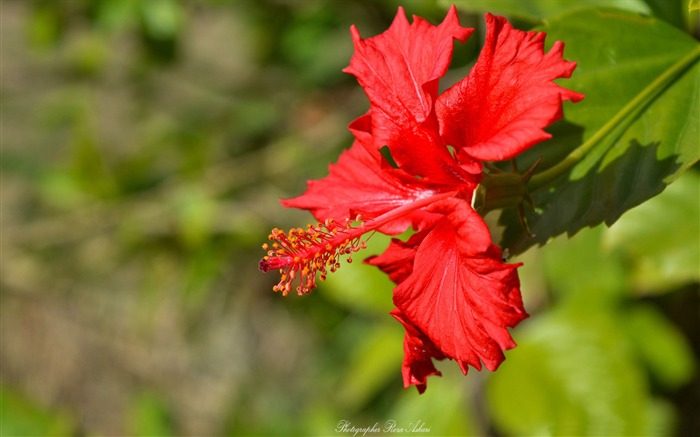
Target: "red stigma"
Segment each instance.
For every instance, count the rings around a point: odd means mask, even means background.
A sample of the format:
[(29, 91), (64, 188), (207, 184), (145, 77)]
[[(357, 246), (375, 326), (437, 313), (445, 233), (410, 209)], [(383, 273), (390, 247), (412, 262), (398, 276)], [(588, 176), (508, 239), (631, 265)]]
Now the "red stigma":
[(299, 295), (308, 293), (316, 287), (316, 275), (320, 273), (320, 279), (324, 281), (329, 271), (334, 273), (340, 266), (339, 260), (341, 256), (348, 255), (347, 262), (352, 262), (351, 254), (367, 246), (359, 239), (366, 231), (363, 225), (353, 228), (347, 218), (345, 225), (340, 225), (331, 218), (315, 226), (308, 225), (307, 229), (293, 228), (287, 233), (279, 229), (275, 228), (268, 237), (272, 245), (264, 244), (262, 248), (268, 250), (267, 255), (262, 258), (259, 263), (259, 269), (264, 272), (279, 269), (281, 276), (280, 282), (273, 287), (273, 291), (281, 291), (283, 295), (287, 295), (293, 288), (293, 284), (298, 278), (298, 284), (295, 288)]

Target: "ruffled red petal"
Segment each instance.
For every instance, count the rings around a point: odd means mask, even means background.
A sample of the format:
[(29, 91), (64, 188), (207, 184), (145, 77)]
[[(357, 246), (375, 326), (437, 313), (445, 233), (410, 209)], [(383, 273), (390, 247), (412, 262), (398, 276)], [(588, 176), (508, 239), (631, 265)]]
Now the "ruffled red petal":
[(443, 93), (437, 101), (436, 108), (444, 141), (457, 149), (459, 159), (473, 158), (490, 161), (510, 159), (537, 143), (552, 137), (542, 129), (562, 117), (562, 102), (566, 100), (580, 101), (583, 95), (556, 85), (553, 79), (570, 77), (577, 64), (563, 59), (562, 55), (564, 44), (557, 40), (549, 52), (544, 52), (545, 33), (521, 31), (513, 28), (504, 18), (486, 14), (487, 31), (486, 40), (477, 62), (467, 77)]
[(362, 39), (354, 25), (351, 29), (355, 50), (349, 66), (344, 71), (356, 76), (369, 98), (374, 144), (377, 149), (387, 145), (399, 167), (411, 174), (434, 182), (457, 183), (472, 181), (474, 177), (458, 165), (439, 136), (439, 129), (434, 109), (438, 91), (438, 80), (444, 75), (451, 61), (454, 40), (465, 41), (474, 29), (460, 27), (455, 7), (452, 7), (441, 25), (434, 26), (422, 18), (416, 16), (410, 25), (401, 7), (390, 28), (378, 36)]
[(435, 367), (432, 361), (432, 357), (439, 360), (445, 359), (445, 355), (435, 346), (431, 340), (406, 318), (403, 315), (400, 310), (395, 309), (390, 313), (405, 327), (404, 350), (404, 359), (402, 367), (402, 374), (405, 388), (415, 385), (421, 394), (427, 389), (427, 378), (434, 375), (441, 376), (441, 374)]
[[(356, 76), (370, 100), (370, 111), (349, 126), (357, 140), (330, 168), (328, 177), (308, 183), (307, 192), (296, 198), (282, 201), (285, 206), (310, 210), (320, 222), (332, 218), (339, 222), (359, 214), (369, 220), (390, 213), (374, 223), (378, 231), (395, 236), (411, 226), (418, 231), (406, 243), (395, 239), (383, 254), (365, 260), (388, 274), (395, 283), (393, 316), (405, 327), (403, 374), (404, 386), (415, 385), (422, 394), (431, 375), (440, 375), (431, 359), (456, 359), (465, 375), (469, 366), (495, 370), (505, 358), (503, 351), (516, 346), (508, 331), (527, 316), (520, 296), (517, 264), (502, 263), (500, 249), (492, 243), (487, 225), (466, 200), (481, 178), (482, 161), (510, 159), (537, 143), (550, 137), (543, 129), (562, 116), (562, 101), (580, 101), (584, 96), (554, 84), (554, 79), (571, 76), (576, 64), (562, 59), (563, 43), (557, 41), (549, 52), (544, 52), (544, 33), (514, 30), (504, 18), (486, 14), (487, 34), (484, 47), (470, 75), (438, 97), (438, 80), (445, 74), (451, 59), (454, 40), (465, 41), (474, 29), (461, 28), (454, 6), (440, 25), (434, 26), (417, 16), (410, 25), (401, 7), (389, 30), (375, 37), (362, 40), (355, 26), (351, 30), (356, 51), (345, 71)], [(399, 168), (392, 167), (379, 151), (386, 144)], [(437, 195), (440, 200), (426, 208), (428, 197)], [(449, 152), (447, 145), (455, 147), (456, 158)]]
[[(441, 185), (432, 185), (425, 181), (411, 176), (399, 169), (392, 168), (377, 150), (368, 145), (367, 141), (371, 138), (366, 116), (362, 116), (350, 126), (356, 139), (351, 148), (342, 153), (337, 163), (329, 165), (329, 175), (319, 180), (309, 181), (307, 191), (298, 197), (281, 201), (284, 206), (309, 210), (320, 223), (331, 217), (338, 222), (361, 215), (363, 220), (368, 220), (421, 198), (429, 197), (449, 188)], [(431, 214), (421, 210), (417, 210), (382, 226), (376, 230), (392, 236), (401, 233), (413, 225), (418, 225), (430, 219)]]
[(398, 239), (393, 239), (387, 249), (381, 255), (368, 257), (364, 262), (375, 266), (388, 275), (391, 280), (397, 284), (402, 282), (413, 272), (413, 263), (418, 246), (428, 232), (421, 232), (413, 235), (405, 242)]
[(507, 329), (513, 327), (527, 316), (522, 304), (517, 273), (517, 265), (502, 263), (499, 249), (491, 243), (488, 229), (481, 218), (465, 200), (453, 198), (441, 202), (433, 207), (434, 211), (442, 213), (446, 216), (429, 231), (417, 249), (411, 274), (396, 287), (394, 294), (394, 302), (405, 318), (429, 338), (444, 355), (457, 361), (465, 375), (470, 365), (480, 370), (482, 363), (490, 370), (495, 370), (505, 358), (502, 351), (516, 346)]

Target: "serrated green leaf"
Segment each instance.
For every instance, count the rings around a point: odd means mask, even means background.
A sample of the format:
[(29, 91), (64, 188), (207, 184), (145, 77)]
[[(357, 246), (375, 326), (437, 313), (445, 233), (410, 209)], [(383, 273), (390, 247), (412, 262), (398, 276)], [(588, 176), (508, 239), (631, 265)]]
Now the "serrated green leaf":
[[(536, 175), (531, 182), (532, 194), (538, 210), (527, 214), (528, 224), (537, 237), (531, 238), (523, 230), (514, 211), (505, 210), (500, 221), (505, 227), (502, 244), (516, 254), (535, 244), (545, 244), (551, 237), (564, 233), (571, 236), (583, 228), (601, 223), (612, 224), (626, 211), (656, 195), (700, 158), (698, 139), (700, 135), (700, 105), (697, 97), (700, 90), (700, 46), (693, 38), (660, 20), (617, 10), (583, 10), (552, 20), (540, 29), (548, 33), (548, 41), (563, 40), (566, 44), (565, 57), (579, 63), (574, 76), (562, 85), (587, 95), (583, 101), (574, 105), (566, 105), (565, 111), (570, 133), (576, 134), (575, 126), (579, 126), (580, 142), (587, 150), (579, 157), (573, 155)], [(540, 144), (523, 156), (524, 168), (539, 155), (548, 156), (551, 141)], [(554, 153), (561, 154), (561, 148), (554, 147)], [(552, 175), (563, 173), (558, 179)]]
[(498, 429), (512, 435), (668, 435), (670, 430), (661, 425), (670, 423), (669, 412), (651, 399), (644, 376), (629, 350), (613, 314), (602, 312), (571, 311), (552, 313), (546, 317), (531, 320), (518, 334), (519, 347), (510, 352), (504, 365), (489, 379), (487, 387), (488, 404)]
[(604, 241), (606, 247), (618, 249), (628, 255), (634, 288), (645, 293), (670, 290), (689, 282), (700, 281), (700, 193), (700, 174), (690, 170), (658, 196), (630, 211), (605, 232)]

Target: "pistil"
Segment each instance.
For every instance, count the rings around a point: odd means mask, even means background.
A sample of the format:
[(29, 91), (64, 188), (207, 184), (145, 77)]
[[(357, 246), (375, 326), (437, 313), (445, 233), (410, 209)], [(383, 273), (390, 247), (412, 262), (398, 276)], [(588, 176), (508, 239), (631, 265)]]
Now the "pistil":
[[(426, 196), (401, 206), (371, 220), (363, 221), (359, 215), (353, 219), (347, 218), (342, 224), (330, 218), (316, 225), (309, 225), (305, 228), (292, 228), (286, 233), (278, 228), (273, 229), (267, 238), (273, 243), (262, 245), (268, 254), (259, 261), (259, 269), (264, 272), (278, 269), (281, 276), (279, 283), (274, 286), (273, 290), (286, 296), (294, 287), (299, 295), (307, 294), (315, 288), (317, 275), (323, 282), (329, 273), (335, 272), (340, 266), (341, 257), (347, 257), (345, 262), (352, 262), (352, 254), (366, 247), (366, 240), (362, 240), (363, 236), (398, 218), (443, 199), (455, 196), (457, 191), (438, 193), (431, 192)], [(292, 283), (298, 284), (295, 288)]]

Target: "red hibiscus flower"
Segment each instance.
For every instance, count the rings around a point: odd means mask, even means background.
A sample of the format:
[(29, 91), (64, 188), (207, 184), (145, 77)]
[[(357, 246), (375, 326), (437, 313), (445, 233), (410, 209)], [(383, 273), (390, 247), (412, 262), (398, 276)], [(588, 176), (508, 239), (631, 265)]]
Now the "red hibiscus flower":
[[(553, 79), (570, 76), (576, 64), (562, 59), (563, 44), (558, 42), (545, 54), (543, 33), (517, 31), (503, 18), (486, 14), (486, 43), (469, 75), (443, 93), (438, 93), (438, 82), (450, 64), (455, 39), (464, 42), (474, 30), (461, 27), (454, 6), (440, 25), (434, 26), (417, 16), (410, 25), (401, 7), (387, 32), (363, 40), (355, 27), (351, 28), (355, 51), (346, 72), (355, 75), (370, 100), (370, 111), (349, 125), (356, 141), (330, 168), (327, 178), (309, 182), (305, 194), (282, 202), (284, 206), (309, 210), (321, 224), (283, 232), (275, 228), (269, 237), (273, 243), (258, 267), (264, 271), (279, 269), (282, 277), (273, 290), (286, 294), (294, 288), (301, 295), (314, 289), (317, 280), (340, 267), (340, 258), (364, 248), (363, 236), (376, 231), (395, 236), (412, 227), (415, 232), (406, 242), (394, 238), (385, 253), (365, 261), (380, 268), (397, 284), (392, 298), (396, 307), (391, 313), (405, 328), (403, 375), (405, 388), (415, 384), (421, 394), (425, 389), (427, 376), (440, 375), (431, 359), (455, 359), (465, 374), (470, 366), (495, 370), (505, 358), (502, 351), (516, 346), (507, 329), (527, 317), (520, 294), (517, 264), (504, 263), (500, 249), (492, 243), (489, 231), (478, 211), (523, 201), (525, 176), (511, 174), (504, 180), (522, 194), (513, 203), (512, 190), (498, 184), (496, 175), (484, 174), (484, 162), (510, 159), (537, 143), (551, 136), (542, 129), (561, 117), (563, 100), (579, 101), (584, 96), (556, 85)], [(475, 209), (477, 197), (492, 203)], [(508, 202), (499, 201), (500, 192), (509, 193)]]

